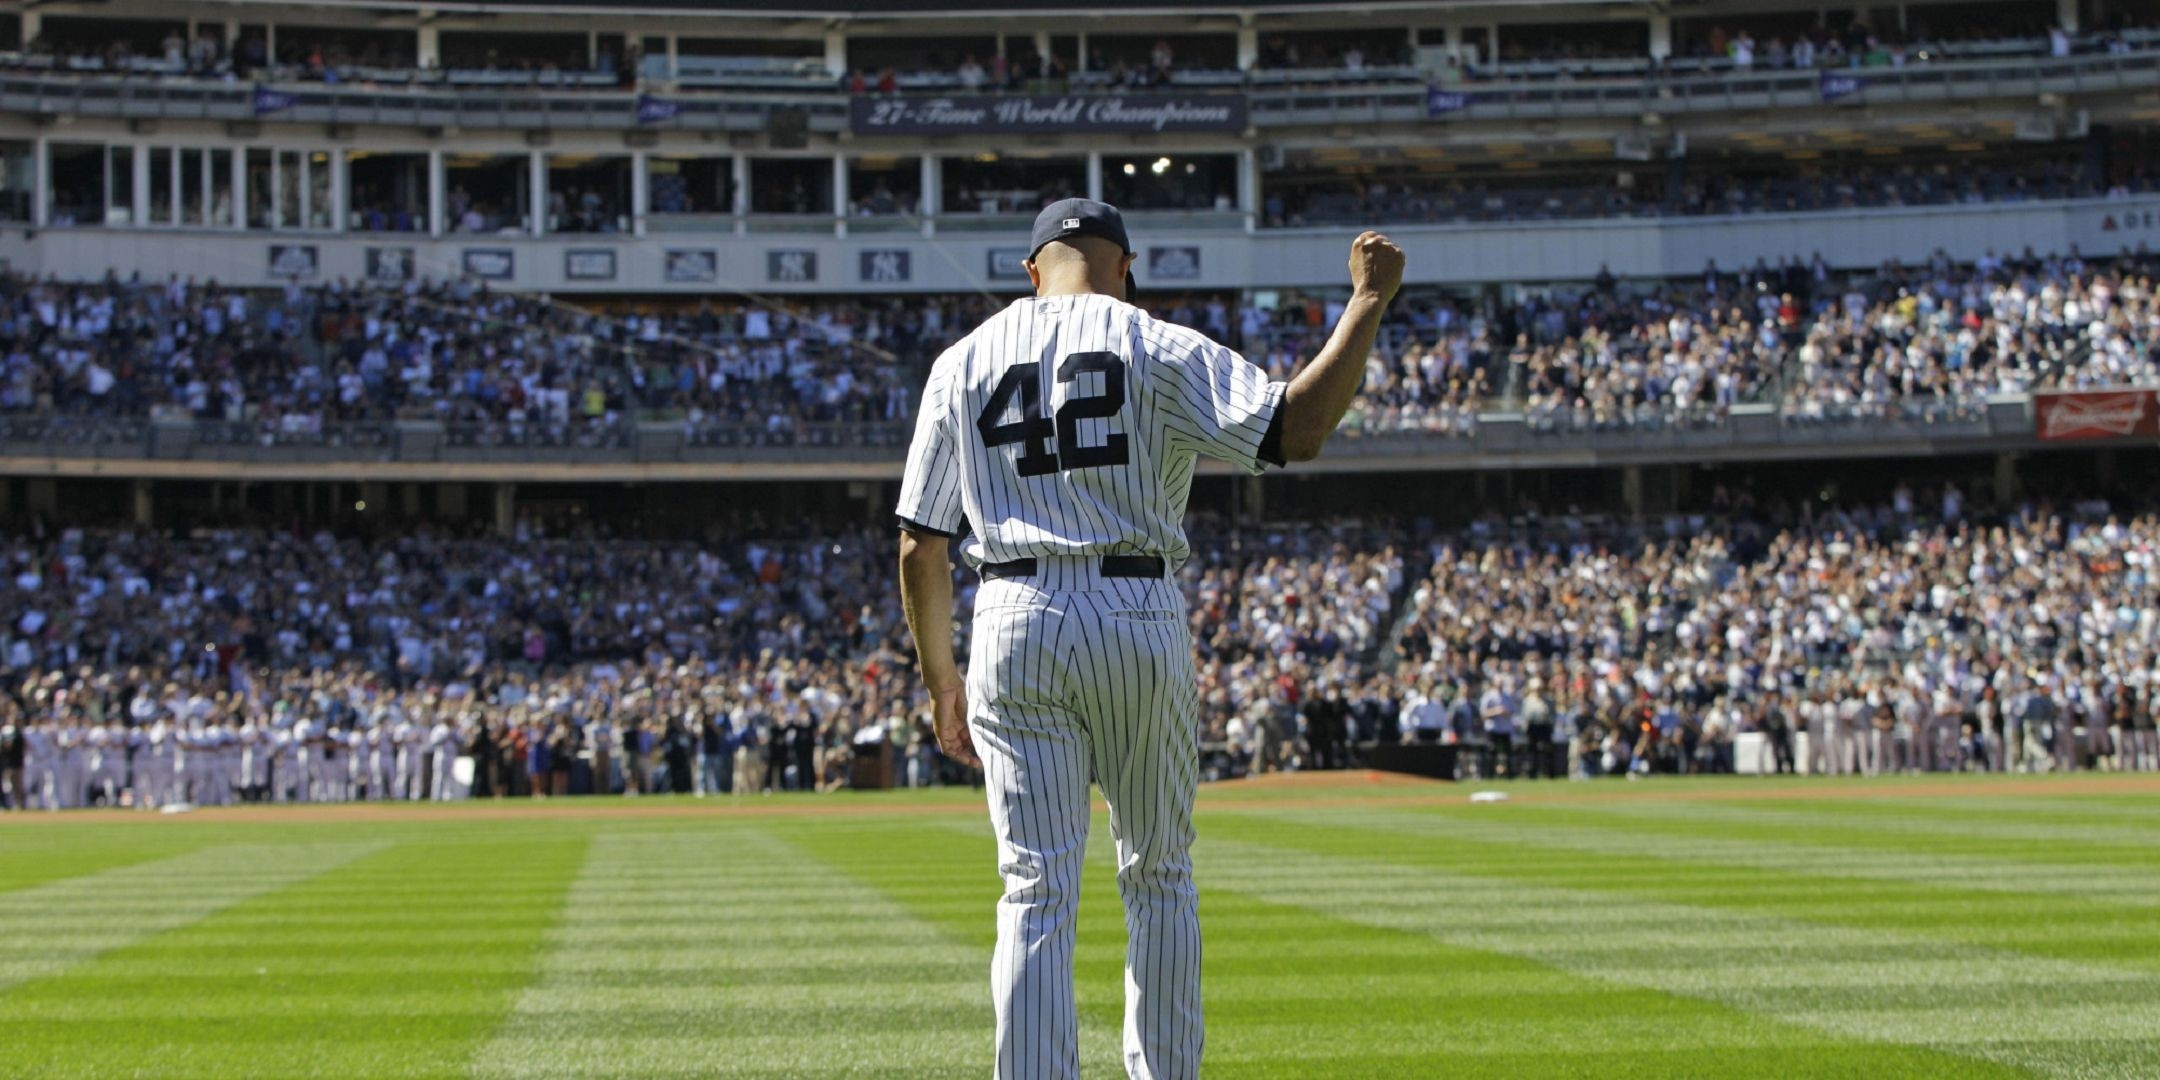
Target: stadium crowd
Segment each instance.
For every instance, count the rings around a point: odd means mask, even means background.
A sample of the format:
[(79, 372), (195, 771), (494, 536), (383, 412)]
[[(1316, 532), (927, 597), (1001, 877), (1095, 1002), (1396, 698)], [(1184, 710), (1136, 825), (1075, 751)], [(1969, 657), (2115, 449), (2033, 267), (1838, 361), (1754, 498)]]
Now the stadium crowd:
[[(399, 418), (443, 421), (456, 440), (481, 444), (618, 445), (636, 420), (678, 420), (694, 442), (721, 430), (796, 433), (822, 424), (905, 421), (927, 360), (993, 309), (991, 297), (857, 298), (772, 305), (710, 301), (682, 309), (590, 309), (460, 282), (379, 286), (333, 283), (255, 295), (210, 283), (58, 282), (0, 275), (0, 413), (56, 428), (70, 421), (173, 416), (225, 422), (246, 442), (321, 442)], [(1586, 286), (1525, 291), (1520, 297), (1409, 295), (1397, 304), (1347, 428), (1356, 433), (1473, 433), (1482, 411), (1519, 408), (1542, 433), (1721, 421), (1736, 403), (1773, 402), (1796, 424), (1882, 416), (1931, 418), (1969, 413), (1992, 393), (2151, 382), (2160, 377), (2160, 310), (2153, 292), (2160, 259), (2143, 250), (2111, 259), (1990, 253), (1968, 266), (1939, 253), (1924, 263), (1841, 274), (1816, 259), (1783, 258), (1733, 272), (1709, 265), (1699, 279), (1624, 288), (1604, 269)], [(1284, 294), (1269, 308), (1205, 294), (1142, 298), (1157, 314), (1236, 345), (1277, 376), (1287, 376), (1325, 340), (1340, 298)]]
[(1888, 506), (1813, 514), (1774, 532), (1720, 491), (1727, 515), (1683, 521), (1631, 548), (1602, 545), (1557, 524), (1548, 543), (1455, 541), (1436, 546), (1430, 575), (1408, 597), (1398, 684), (1407, 688), (1403, 725), (1422, 740), (1475, 743), (1492, 770), (1555, 771), (1564, 757), (1569, 774), (1732, 771), (1737, 736), (1759, 733), (1761, 771), (1794, 771), (1801, 750), (1811, 771), (1837, 774), (1950, 769), (2160, 769), (2153, 705), (2160, 671), (2160, 517), (2117, 517), (2100, 504), (2063, 515), (2033, 508), (1979, 520), (1954, 484), (1944, 486), (1930, 507), (1902, 485)]
[[(0, 636), (0, 782), (13, 806), (125, 801), (136, 806), (260, 799), (428, 798), (625, 791), (825, 790), (852, 782), (858, 747), (889, 748), (901, 784), (965, 778), (936, 755), (890, 577), (890, 536), (858, 531), (787, 542), (730, 537), (707, 545), (523, 534), (512, 542), (414, 530), (376, 541), (239, 528), (188, 534), (82, 529), (14, 538), (0, 547), (8, 575)], [(1248, 685), (1292, 671), (1310, 654), (1346, 671), (1379, 642), (1404, 571), (1399, 556), (1361, 555), (1306, 530), (1214, 542), (1189, 568), (1196, 637), (1208, 644), (1210, 684), (1239, 701), (1265, 693)]]
[(2126, 199), (2160, 190), (2160, 179), (2140, 168), (2119, 177), (2095, 177), (2080, 165), (2041, 160), (2011, 166), (1951, 165), (1840, 165), (1812, 172), (1759, 177), (1736, 173), (1697, 177), (1676, 185), (1623, 186), (1611, 177), (1545, 186), (1488, 184), (1473, 180), (1432, 181), (1414, 176), (1351, 176), (1271, 181), (1262, 202), (1260, 222), (1271, 227), (1562, 220), (1808, 212), (1828, 210), (2097, 198)]
[[(1733, 772), (1744, 743), (1764, 771), (2160, 769), (2153, 705), (2160, 672), (2160, 517), (2113, 515), (2104, 504), (1980, 514), (1949, 486), (1854, 510), (1757, 506), (1719, 490), (1705, 513), (1632, 532), (1570, 516), (1480, 523), (1417, 543), (1397, 525), (1231, 527), (1203, 519), (1182, 576), (1198, 655), (1204, 776), (1343, 767), (1374, 742), (1456, 744), (1468, 776)], [(937, 753), (890, 582), (889, 537), (872, 529), (784, 543), (735, 535), (704, 544), (523, 533), (508, 542), (409, 529), (375, 541), (240, 527), (181, 535), (79, 528), (10, 538), (0, 651), (0, 788), (11, 807), (567, 795), (599, 791), (717, 793), (968, 782), (972, 776)], [(959, 604), (969, 605), (973, 574), (962, 570)]]

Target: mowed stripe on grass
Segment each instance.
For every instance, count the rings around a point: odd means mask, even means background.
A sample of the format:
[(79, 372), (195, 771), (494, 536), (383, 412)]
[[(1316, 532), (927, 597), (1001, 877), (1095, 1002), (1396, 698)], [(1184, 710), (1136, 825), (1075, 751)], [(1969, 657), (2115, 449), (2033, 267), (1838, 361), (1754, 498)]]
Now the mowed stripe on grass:
[[(1808, 1075), (1866, 1077), (1927, 1074), (1946, 1062), (1926, 1052), (1847, 1039), (1654, 990), (1622, 987), (1506, 954), (1452, 945), (1431, 935), (1382, 927), (1227, 890), (1202, 870), (1205, 998), (1210, 1027), (1206, 1075), (1234, 1077), (1374, 1076), (1432, 1074), (1493, 1078), (1550, 1075), (1626, 1077), (1740, 1075), (1760, 1068), (1763, 1053), (1802, 1054)], [(974, 945), (980, 971), (994, 942), (995, 852), (984, 823), (940, 822), (934, 828), (914, 823), (790, 829), (787, 838)], [(1093, 1075), (1117, 1075), (1125, 936), (1105, 815), (1092, 822), (1079, 918), (1076, 987), (1083, 1020), (1083, 1066)]]
[[(583, 845), (578, 837), (543, 840), (500, 838), (484, 843), (271, 844), (207, 850), (204, 855), (234, 856), (218, 874), (250, 885), (253, 897), (179, 927), (164, 927), (158, 909), (217, 891), (216, 880), (165, 880), (115, 899), (105, 913), (113, 925), (149, 928), (131, 944), (0, 996), (0, 1045), (8, 1046), (8, 1065), (38, 1076), (278, 1077), (445, 1077), (462, 1075), (471, 1056), (537, 969), (541, 938), (557, 914)], [(342, 856), (306, 876), (288, 870), (328, 849)]]
[(1668, 813), (1669, 805), (1654, 813), (1639, 813), (1644, 807), (1452, 808), (1438, 812), (1390, 811), (1331, 817), (1378, 831), (1404, 831), (1464, 842), (1576, 852), (1602, 859), (1623, 858), (1755, 868), (1814, 878), (1898, 882), (1966, 890), (2032, 893), (2096, 899), (2131, 907), (2160, 907), (2160, 851), (2129, 847), (2080, 846), (2064, 841), (2025, 844), (2013, 850), (2001, 840), (1872, 829), (1863, 823), (1841, 824), (1838, 818), (1763, 823), (1715, 812), (1723, 807), (1700, 807), (1702, 814)]
[(2000, 859), (1934, 853), (1938, 837), (1908, 838), (1917, 848), (1899, 858), (1871, 834), (1865, 847), (1848, 849), (1804, 842), (1828, 830), (1798, 825), (1783, 836), (1746, 825), (1750, 839), (1735, 840), (1715, 815), (1688, 821), (1660, 818), (1643, 827), (1632, 817), (1597, 809), (1459, 807), (1419, 812), (1337, 812), (1309, 819), (1360, 832), (1377, 845), (1400, 844), (1423, 859), (1444, 851), (1450, 869), (1482, 873), (1497, 863), (1503, 875), (1565, 886), (1594, 882), (1600, 890), (1684, 904), (1886, 930), (2035, 956), (2133, 967), (2160, 974), (2160, 919), (2150, 910), (2154, 899), (2124, 885), (2148, 872), (2115, 861), (2061, 862), (2061, 846), (1996, 842), (1963, 847), (1999, 850)]
[[(1776, 906), (1686, 902), (1692, 873), (1706, 896), (1726, 897), (1735, 883), (1730, 869), (1450, 839), (1444, 820), (1425, 830), (1403, 828), (1396, 814), (1359, 814), (1329, 826), (1258, 820), (1236, 830), (1220, 828), (1203, 848), (1203, 882), (1388, 928), (1428, 934), (1447, 942), (1523, 958), (1586, 977), (1712, 1001), (1759, 1019), (1813, 1029), (1845, 1040), (1925, 1047), (2052, 1075), (2121, 1075), (2160, 1054), (2160, 1006), (2151, 1005), (2160, 980), (2139, 969), (2015, 954), (1897, 930), (1829, 923), (1777, 913)], [(1836, 909), (1842, 884), (1796, 877), (1779, 890), (1790, 904)]]
[[(380, 844), (360, 842), (283, 845), (222, 845), (162, 859), (141, 859), (139, 847), (108, 853), (123, 860), (118, 867), (0, 893), (0, 989), (62, 972), (105, 953), (187, 925), (227, 907), (327, 871), (379, 848)], [(95, 856), (59, 859), (62, 866), (79, 867), (100, 861)]]
[(596, 837), (550, 942), (545, 970), (474, 1064), (480, 1077), (633, 1076), (947, 1076), (984, 1067), (990, 1021), (982, 957), (886, 897), (755, 825), (710, 824), (655, 832), (607, 832)]

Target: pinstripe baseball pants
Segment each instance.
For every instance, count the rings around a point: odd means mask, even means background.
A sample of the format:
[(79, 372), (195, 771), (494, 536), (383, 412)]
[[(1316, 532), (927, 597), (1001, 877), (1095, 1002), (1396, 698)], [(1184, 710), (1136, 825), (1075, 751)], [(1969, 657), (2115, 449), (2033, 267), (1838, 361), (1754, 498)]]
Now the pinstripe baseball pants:
[(968, 675), (972, 732), (985, 769), (988, 802), (1004, 881), (991, 981), (996, 1017), (996, 1077), (1069, 1078), (1079, 1075), (1077, 1014), (1073, 994), (1074, 920), (1090, 818), (1088, 784), (1093, 778), (1107, 800), (1128, 931), (1124, 1057), (1129, 1076), (1154, 1080), (1196, 1077), (1203, 1044), (1199, 927), (1189, 851), (1197, 776), (1197, 690), (1182, 595), (1170, 580), (1100, 577), (1097, 559), (1044, 558), (1029, 578), (986, 580), (978, 591)]

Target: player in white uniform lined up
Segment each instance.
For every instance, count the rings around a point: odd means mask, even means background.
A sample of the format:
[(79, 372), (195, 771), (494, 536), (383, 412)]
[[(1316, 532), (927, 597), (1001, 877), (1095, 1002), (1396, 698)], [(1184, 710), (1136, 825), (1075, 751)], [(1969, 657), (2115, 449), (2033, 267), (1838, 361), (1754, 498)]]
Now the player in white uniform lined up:
[[(1351, 299), (1325, 348), (1287, 386), (1198, 332), (1157, 321), (1132, 304), (1131, 249), (1119, 212), (1103, 203), (1071, 198), (1047, 206), (1037, 218), (1027, 268), (1037, 295), (1016, 302), (939, 357), (927, 382), (899, 498), (902, 593), (942, 748), (960, 761), (982, 764), (1004, 886), (992, 972), (997, 1076), (1035, 1078), (1078, 1076), (1078, 1028), (1072, 981), (1075, 911), (1093, 780), (1107, 799), (1128, 929), (1124, 1065), (1132, 1078), (1195, 1077), (1203, 1049), (1199, 929), (1189, 853), (1198, 768), (1197, 691), (1184, 601), (1171, 576), (1190, 550), (1181, 524), (1198, 455), (1252, 470), (1316, 456), (1355, 395), (1382, 316), (1401, 281), (1403, 253), (1383, 236), (1365, 232), (1350, 247)], [(982, 571), (965, 677), (953, 654), (950, 540), (972, 526), (964, 557)]]

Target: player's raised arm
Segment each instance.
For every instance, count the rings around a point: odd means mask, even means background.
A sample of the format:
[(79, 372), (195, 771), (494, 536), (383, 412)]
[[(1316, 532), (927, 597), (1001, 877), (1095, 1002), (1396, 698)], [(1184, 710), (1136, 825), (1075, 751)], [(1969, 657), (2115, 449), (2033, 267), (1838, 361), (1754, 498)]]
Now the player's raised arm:
[(1380, 233), (1366, 231), (1353, 241), (1348, 265), (1353, 293), (1329, 340), (1312, 362), (1287, 385), (1281, 406), (1280, 445), (1282, 456), (1289, 461), (1312, 461), (1343, 418), (1363, 378), (1365, 366), (1385, 310), (1399, 289), (1406, 260), (1402, 249)]

